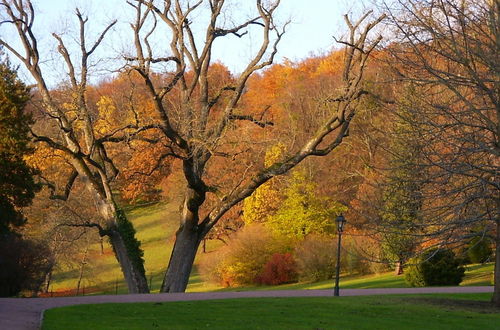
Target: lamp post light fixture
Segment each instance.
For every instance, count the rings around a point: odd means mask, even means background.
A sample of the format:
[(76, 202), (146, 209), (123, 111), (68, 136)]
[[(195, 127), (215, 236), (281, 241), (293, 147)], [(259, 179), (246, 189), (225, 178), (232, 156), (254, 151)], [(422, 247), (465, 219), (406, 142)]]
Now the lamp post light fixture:
[(345, 223), (347, 222), (345, 218), (341, 213), (336, 219), (338, 235), (337, 257), (336, 268), (336, 275), (334, 291), (334, 296), (339, 296), (339, 286), (340, 266), (340, 258), (341, 242), (341, 238)]

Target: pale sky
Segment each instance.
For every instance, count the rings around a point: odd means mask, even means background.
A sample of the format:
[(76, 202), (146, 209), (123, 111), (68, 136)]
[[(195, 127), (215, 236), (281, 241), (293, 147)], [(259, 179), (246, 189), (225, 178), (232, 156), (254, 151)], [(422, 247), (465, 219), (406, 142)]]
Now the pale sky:
[[(362, 2), (358, 0), (282, 0), (279, 10), (279, 21), (283, 22), (288, 20), (292, 21), (280, 45), (276, 62), (281, 62), (285, 58), (295, 61), (300, 60), (313, 54), (321, 54), (330, 50), (334, 43), (332, 36), (340, 36), (344, 30), (342, 14), (359, 10)], [(69, 31), (76, 26), (76, 19), (73, 9), (78, 5), (84, 12), (89, 13), (89, 25), (94, 21), (108, 22), (115, 18), (119, 21), (112, 35), (106, 41), (105, 45), (107, 54), (118, 53), (129, 46), (128, 34), (130, 30), (128, 23), (133, 12), (124, 0), (33, 0), (40, 12), (37, 17), (38, 22), (37, 31), (40, 35), (46, 35), (41, 44), (49, 44), (55, 42), (49, 33)], [(233, 36), (219, 45), (218, 50), (214, 54), (214, 58), (222, 61), (235, 73), (241, 71), (243, 61), (255, 47), (258, 40), (252, 40), (251, 32), (243, 41)], [(248, 7), (254, 4), (254, 0), (227, 0), (227, 3), (232, 4), (233, 15), (244, 15)], [(94, 33), (100, 31), (96, 26)], [(0, 33), (5, 33), (5, 30), (0, 29)], [(239, 43), (238, 47), (233, 45)]]

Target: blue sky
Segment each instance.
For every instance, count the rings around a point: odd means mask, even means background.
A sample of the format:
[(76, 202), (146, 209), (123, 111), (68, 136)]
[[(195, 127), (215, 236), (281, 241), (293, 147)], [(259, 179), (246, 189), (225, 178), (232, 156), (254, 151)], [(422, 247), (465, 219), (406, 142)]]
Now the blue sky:
[[(360, 1), (337, 0), (283, 0), (279, 12), (279, 20), (283, 22), (291, 18), (291, 23), (279, 47), (277, 62), (281, 61), (285, 58), (296, 61), (314, 54), (320, 54), (329, 51), (333, 44), (333, 35), (340, 36), (344, 28), (342, 16), (346, 12), (355, 10)], [(67, 30), (76, 23), (73, 14), (73, 10), (77, 5), (89, 14), (90, 20), (105, 22), (117, 17), (120, 23), (111, 38), (107, 40), (107, 51), (118, 53), (122, 47), (130, 46), (130, 41), (126, 41), (127, 22), (132, 12), (124, 0), (33, 0), (40, 12), (37, 18), (39, 22), (39, 33), (47, 36), (41, 41), (48, 44), (53, 42), (52, 38), (48, 32), (59, 32)], [(247, 36), (246, 41), (239, 40), (235, 37), (219, 45), (214, 57), (225, 63), (232, 71), (237, 72), (242, 69), (243, 58), (255, 47), (256, 41)], [(253, 4), (253, 0), (227, 0), (236, 15), (244, 15), (247, 7)], [(237, 42), (241, 43), (239, 48), (232, 46)]]

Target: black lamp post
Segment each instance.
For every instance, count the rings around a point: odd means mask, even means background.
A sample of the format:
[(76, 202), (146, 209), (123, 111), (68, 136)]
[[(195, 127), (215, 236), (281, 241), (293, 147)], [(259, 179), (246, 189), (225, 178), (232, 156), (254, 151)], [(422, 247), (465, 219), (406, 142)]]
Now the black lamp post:
[(334, 296), (339, 296), (339, 286), (340, 266), (340, 258), (341, 242), (341, 238), (345, 223), (347, 222), (345, 218), (341, 213), (336, 219), (338, 234), (337, 258), (336, 269), (336, 275), (334, 291)]

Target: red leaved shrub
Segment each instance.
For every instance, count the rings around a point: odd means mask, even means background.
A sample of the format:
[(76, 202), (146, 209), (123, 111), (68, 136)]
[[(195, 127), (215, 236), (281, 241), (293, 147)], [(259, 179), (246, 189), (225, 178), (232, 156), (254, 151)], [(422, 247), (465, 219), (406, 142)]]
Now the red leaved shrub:
[(271, 285), (276, 285), (294, 282), (297, 281), (298, 275), (296, 267), (296, 263), (294, 259), (290, 253), (274, 253), (271, 258), (265, 265), (263, 270), (261, 274), (256, 277), (256, 282), (260, 284)]

